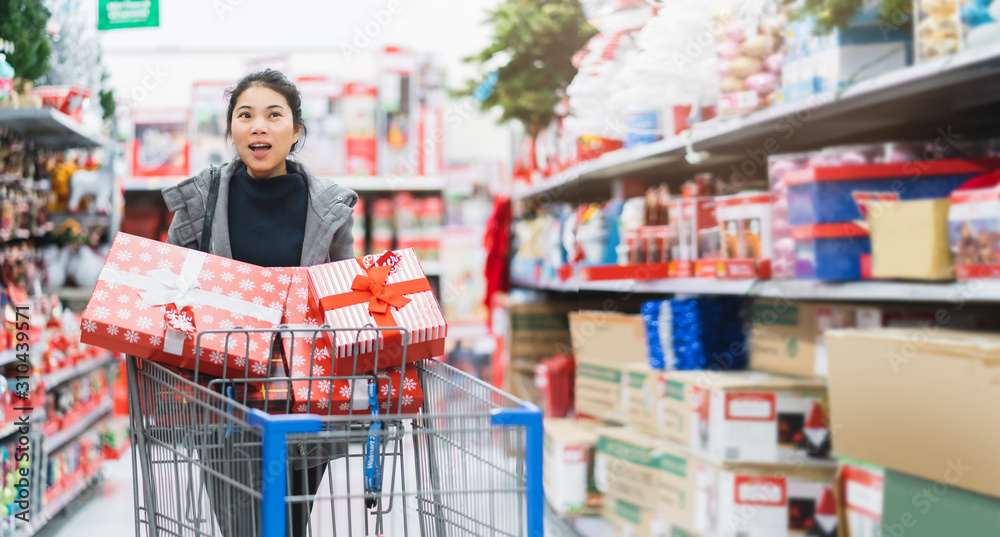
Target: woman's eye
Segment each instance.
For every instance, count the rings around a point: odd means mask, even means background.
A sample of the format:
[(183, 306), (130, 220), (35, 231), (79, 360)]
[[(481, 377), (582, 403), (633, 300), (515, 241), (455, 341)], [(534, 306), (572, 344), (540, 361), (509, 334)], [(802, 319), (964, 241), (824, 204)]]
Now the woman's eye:
[(249, 118), (250, 116), (248, 112), (243, 112), (237, 117), (242, 118)]
[(278, 112), (272, 112), (271, 115), (271, 117), (281, 117), (281, 114)]

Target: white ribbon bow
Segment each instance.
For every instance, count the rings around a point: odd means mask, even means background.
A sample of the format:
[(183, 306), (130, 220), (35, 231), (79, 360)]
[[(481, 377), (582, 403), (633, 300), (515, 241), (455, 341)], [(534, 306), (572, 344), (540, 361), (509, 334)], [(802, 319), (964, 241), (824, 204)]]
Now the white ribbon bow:
[(173, 303), (180, 309), (197, 303), (191, 295), (192, 291), (200, 288), (200, 283), (197, 279), (184, 274), (179, 275), (162, 268), (148, 271), (145, 273), (161, 284), (165, 289), (145, 291), (139, 294), (145, 302), (154, 306), (162, 306)]

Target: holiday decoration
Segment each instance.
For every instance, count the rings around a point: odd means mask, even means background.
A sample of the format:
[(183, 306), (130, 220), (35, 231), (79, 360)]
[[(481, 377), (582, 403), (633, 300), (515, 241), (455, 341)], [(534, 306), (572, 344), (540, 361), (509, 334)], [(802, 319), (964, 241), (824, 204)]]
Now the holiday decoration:
[[(120, 232), (116, 237), (83, 318), (83, 342), (192, 370), (196, 369), (212, 376), (266, 376), (271, 337), (267, 332), (247, 334), (202, 334), (198, 340), (195, 335), (206, 330), (242, 328), (271, 328), (280, 323), (283, 303), (292, 278), (279, 269), (268, 269), (126, 234)], [(195, 344), (200, 344), (200, 354), (196, 354)]]
[[(308, 269), (310, 299), (323, 313), (323, 321), (331, 327), (356, 330), (323, 334), (333, 349), (333, 371), (339, 375), (349, 375), (389, 367), (442, 355), (447, 326), (440, 308), (413, 250), (407, 249), (315, 266)], [(403, 330), (360, 330), (361, 328), (399, 328)]]

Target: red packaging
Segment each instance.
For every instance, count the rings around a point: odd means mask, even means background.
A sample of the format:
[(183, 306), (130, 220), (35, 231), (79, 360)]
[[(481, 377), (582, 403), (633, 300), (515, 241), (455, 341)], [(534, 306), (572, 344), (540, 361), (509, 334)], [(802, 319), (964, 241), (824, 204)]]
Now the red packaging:
[[(82, 320), (81, 342), (187, 369), (195, 369), (195, 333), (212, 329), (230, 330), (236, 326), (250, 328), (272, 328), (281, 322), (281, 310), (291, 278), (280, 269), (264, 268), (118, 232)], [(199, 371), (214, 376), (266, 376), (271, 336), (264, 332), (246, 337), (237, 334), (228, 339), (222, 334), (203, 334)]]
[(334, 328), (399, 327), (404, 330), (324, 333), (331, 350), (334, 374), (349, 375), (400, 365), (403, 361), (404, 331), (407, 337), (406, 361), (411, 362), (443, 355), (447, 326), (439, 305), (421, 266), (412, 248), (320, 265), (307, 268), (311, 304), (324, 314), (322, 322)]

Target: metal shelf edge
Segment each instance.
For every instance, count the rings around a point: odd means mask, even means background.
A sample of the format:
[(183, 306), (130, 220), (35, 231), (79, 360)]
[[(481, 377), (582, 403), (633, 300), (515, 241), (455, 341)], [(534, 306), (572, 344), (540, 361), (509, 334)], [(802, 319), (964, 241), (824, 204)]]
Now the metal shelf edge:
[(88, 361), (83, 364), (75, 366), (42, 376), (41, 379), (45, 385), (47, 390), (55, 387), (105, 366), (114, 359), (113, 354), (109, 354), (102, 358), (96, 358)]
[(65, 446), (69, 441), (78, 436), (94, 425), (99, 419), (112, 410), (112, 403), (110, 399), (106, 397), (100, 405), (79, 421), (72, 425), (69, 429), (65, 429), (43, 439), (43, 446), (46, 453), (51, 453)]

